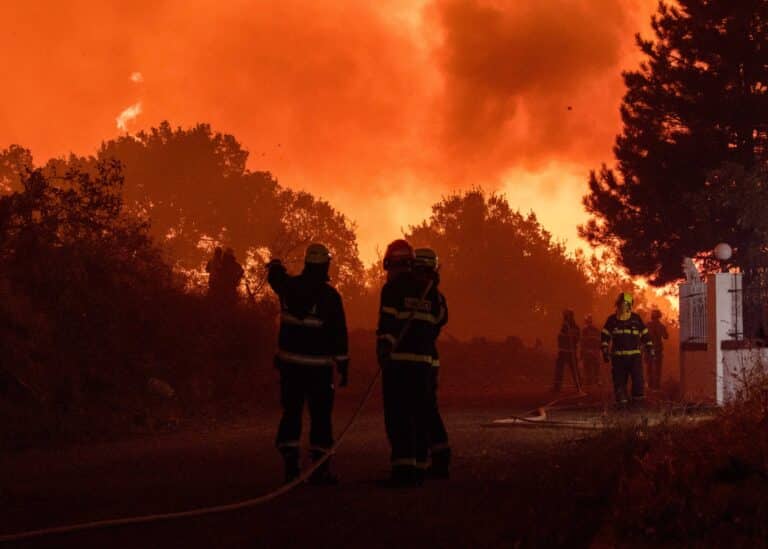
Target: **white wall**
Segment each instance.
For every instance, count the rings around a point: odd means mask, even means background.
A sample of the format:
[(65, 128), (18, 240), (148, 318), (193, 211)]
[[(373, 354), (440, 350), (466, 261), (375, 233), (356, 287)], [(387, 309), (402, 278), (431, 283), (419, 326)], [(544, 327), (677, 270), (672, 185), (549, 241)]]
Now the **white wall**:
[[(734, 375), (742, 370), (733, 370), (744, 359), (740, 353), (744, 350), (723, 351), (723, 342), (743, 340), (742, 287), (742, 273), (716, 273), (707, 276), (705, 287), (706, 295), (706, 342), (701, 342), (694, 338), (690, 338), (688, 348), (681, 338), (681, 357), (680, 361), (682, 394), (686, 400), (705, 400), (723, 404), (732, 396), (735, 380)], [(693, 315), (681, 315), (681, 334), (685, 331), (682, 324), (689, 322)], [(691, 292), (699, 289), (691, 287), (687, 291)], [(728, 366), (726, 369), (726, 354), (728, 354)], [(681, 285), (681, 297), (683, 297), (683, 285)], [(681, 313), (683, 303), (681, 299)]]
[(741, 312), (742, 273), (718, 273), (707, 276), (708, 328), (708, 343), (714, 347), (714, 355), (716, 374), (716, 400), (718, 404), (723, 404), (725, 400), (724, 360), (723, 355), (722, 342), (743, 338), (743, 320)]

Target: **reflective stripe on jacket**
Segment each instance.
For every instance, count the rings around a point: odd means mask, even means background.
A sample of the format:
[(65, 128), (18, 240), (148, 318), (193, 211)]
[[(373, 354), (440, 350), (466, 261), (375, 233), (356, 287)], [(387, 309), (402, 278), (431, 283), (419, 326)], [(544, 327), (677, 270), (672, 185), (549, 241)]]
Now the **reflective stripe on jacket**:
[(623, 320), (619, 319), (616, 314), (609, 316), (601, 333), (601, 343), (603, 348), (610, 351), (614, 356), (625, 356), (640, 355), (643, 347), (652, 348), (653, 344), (650, 338), (648, 331), (639, 315), (635, 313), (631, 313), (627, 319)]
[(323, 280), (304, 274), (297, 276), (289, 276), (281, 266), (269, 270), (268, 282), (280, 299), (281, 306), (280, 325), (278, 340), (278, 359), (286, 363), (313, 365), (327, 365), (348, 355), (348, 339), (345, 315), (341, 298), (337, 291)]
[[(430, 282), (409, 272), (404, 272), (393, 277), (382, 287), (377, 332), (379, 350), (384, 349), (386, 345), (390, 346), (389, 352), (394, 351), (390, 357), (392, 360), (430, 364), (437, 355), (435, 341), (441, 328), (447, 320), (447, 309), (444, 298), (433, 285), (425, 295), (424, 292)], [(397, 349), (390, 348), (399, 341)], [(403, 332), (407, 325), (408, 330)]]

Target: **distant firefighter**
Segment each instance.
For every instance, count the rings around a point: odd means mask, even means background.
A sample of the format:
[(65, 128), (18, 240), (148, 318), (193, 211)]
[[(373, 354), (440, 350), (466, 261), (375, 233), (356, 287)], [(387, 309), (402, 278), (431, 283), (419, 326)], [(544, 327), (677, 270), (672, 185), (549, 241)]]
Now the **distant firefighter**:
[(233, 250), (230, 247), (223, 251), (219, 246), (214, 250), (214, 255), (208, 262), (205, 270), (209, 273), (208, 294), (216, 303), (223, 305), (234, 305), (238, 299), (238, 288), (243, 276), (244, 272), (241, 266), (235, 258)]
[[(447, 302), (444, 295), (438, 290), (441, 314), (438, 322), (434, 325), (433, 336), (433, 348), (432, 381), (433, 385), (432, 408), (428, 423), (429, 447), (431, 459), (431, 464), (427, 472), (433, 478), (447, 479), (450, 473), (451, 451), (445, 426), (439, 410), (437, 398), (437, 392), (440, 364), (436, 342), (442, 328), (447, 324), (448, 318)], [(415, 250), (415, 257), (413, 270), (416, 277), (426, 282), (432, 280), (436, 289), (439, 284), (438, 259), (436, 253), (431, 248), (419, 248)]]
[(419, 485), (423, 482), (428, 463), (429, 422), (434, 413), (433, 366), (435, 354), (435, 332), (443, 321), (445, 311), (434, 283), (414, 274), (412, 269), (415, 258), (413, 248), (404, 240), (396, 240), (388, 246), (384, 259), (384, 268), (387, 272), (387, 281), (382, 289), (377, 334), (377, 354), (382, 370), (382, 384), (386, 430), (391, 448), (392, 481), (394, 485)]
[(566, 365), (570, 370), (575, 384), (580, 391), (581, 386), (581, 382), (578, 370), (577, 359), (577, 350), (580, 334), (580, 330), (575, 320), (575, 316), (573, 310), (563, 310), (563, 321), (557, 336), (558, 348), (558, 352), (555, 367), (555, 376), (553, 388), (553, 392), (559, 392), (562, 386), (564, 371)]
[(618, 295), (616, 302), (616, 313), (608, 317), (601, 335), (604, 362), (612, 361), (612, 374), (615, 396), (618, 406), (624, 408), (630, 403), (627, 394), (627, 384), (630, 378), (632, 382), (632, 401), (641, 402), (644, 398), (644, 387), (642, 357), (643, 347), (649, 354), (653, 354), (653, 343), (650, 338), (649, 331), (645, 326), (640, 316), (632, 312), (633, 298), (631, 294), (624, 292)]
[(243, 269), (237, 261), (231, 248), (227, 248), (224, 252), (222, 256), (221, 270), (219, 276), (223, 301), (229, 304), (233, 304), (237, 302), (238, 298), (238, 288), (243, 277), (244, 273)]
[(580, 352), (585, 374), (585, 383), (592, 385), (600, 383), (600, 366), (601, 344), (601, 334), (600, 329), (595, 326), (593, 322), (593, 316), (590, 314), (585, 317), (585, 324), (581, 332), (580, 345)]
[[(323, 459), (333, 446), (332, 421), (331, 417), (334, 398), (334, 366), (339, 374), (341, 388), (348, 384), (348, 336), (344, 310), (340, 295), (327, 281), (331, 256), (326, 247), (320, 244), (311, 244), (306, 251), (304, 269), (299, 276), (290, 276), (279, 259), (273, 259), (268, 265), (268, 282), (280, 299), (281, 311), (278, 351), (275, 362), (280, 374), (283, 415), (278, 430), (276, 445), (284, 460), (286, 482), (290, 482), (299, 476), (300, 440), (304, 402), (307, 401), (311, 423), (310, 432), (310, 456), (314, 463)], [(338, 481), (330, 468), (330, 460), (326, 460), (310, 478), (310, 482), (318, 484), (334, 484)]]
[(646, 367), (648, 379), (648, 385), (650, 389), (658, 390), (661, 386), (661, 382), (663, 359), (663, 340), (668, 339), (669, 335), (666, 327), (661, 320), (663, 314), (658, 309), (654, 309), (651, 314), (651, 319), (647, 327), (649, 331), (650, 339), (653, 344), (654, 354), (646, 353)]

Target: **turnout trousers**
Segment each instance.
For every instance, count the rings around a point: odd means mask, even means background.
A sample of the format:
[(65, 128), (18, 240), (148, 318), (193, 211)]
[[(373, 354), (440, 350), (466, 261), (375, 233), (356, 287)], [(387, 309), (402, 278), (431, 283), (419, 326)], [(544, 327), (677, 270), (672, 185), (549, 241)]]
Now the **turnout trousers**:
[(298, 460), (304, 403), (307, 402), (310, 416), (310, 450), (314, 457), (327, 452), (333, 445), (332, 422), (331, 418), (334, 398), (333, 371), (331, 366), (300, 365), (278, 361), (278, 367), (280, 371), (281, 403), (283, 412), (276, 439), (276, 446), (285, 458)]
[(448, 441), (448, 437), (443, 420), (440, 413), (437, 398), (438, 378), (439, 368), (433, 367), (431, 372), (432, 378), (432, 405), (428, 421), (428, 433), (429, 449), (432, 461), (432, 468), (436, 473), (447, 474), (450, 463), (451, 455), (451, 449)]
[(585, 382), (592, 385), (600, 383), (600, 351), (595, 352), (585, 352), (583, 356), (583, 363), (585, 378)]
[(653, 356), (647, 355), (645, 359), (646, 363), (648, 384), (649, 388), (657, 390), (661, 388), (661, 378), (663, 359), (663, 354), (657, 350), (656, 354)]
[(432, 366), (430, 364), (405, 361), (388, 361), (382, 367), (382, 386), (386, 432), (391, 448), (391, 463), (393, 471), (414, 469), (422, 471), (426, 470), (428, 463), (429, 431), (430, 420), (436, 410), (433, 400), (434, 395)]
[(627, 393), (627, 383), (631, 380), (632, 385), (631, 394), (632, 400), (640, 400), (644, 399), (644, 383), (642, 359), (640, 354), (623, 356), (617, 355), (612, 356), (612, 374), (615, 397), (618, 404), (623, 405), (627, 404), (629, 400)]
[(557, 357), (555, 367), (555, 375), (553, 387), (554, 391), (560, 391), (562, 387), (564, 372), (567, 366), (570, 370), (575, 384), (578, 385), (580, 381), (578, 369), (576, 353), (569, 351), (559, 351)]

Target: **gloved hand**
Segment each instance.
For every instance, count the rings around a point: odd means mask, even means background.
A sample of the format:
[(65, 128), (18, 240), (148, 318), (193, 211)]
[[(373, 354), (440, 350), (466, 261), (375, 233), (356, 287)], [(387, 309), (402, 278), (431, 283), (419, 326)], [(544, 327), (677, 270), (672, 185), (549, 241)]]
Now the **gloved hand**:
[(609, 363), (610, 361), (610, 355), (608, 351), (606, 350), (605, 349), (602, 353), (603, 361), (605, 363)]
[(348, 384), (348, 375), (349, 359), (345, 359), (341, 360), (337, 360), (336, 365), (337, 371), (339, 375), (339, 387), (346, 387)]
[(647, 350), (648, 354), (649, 357), (654, 358), (656, 353), (655, 354), (655, 350), (653, 347), (649, 347)]

